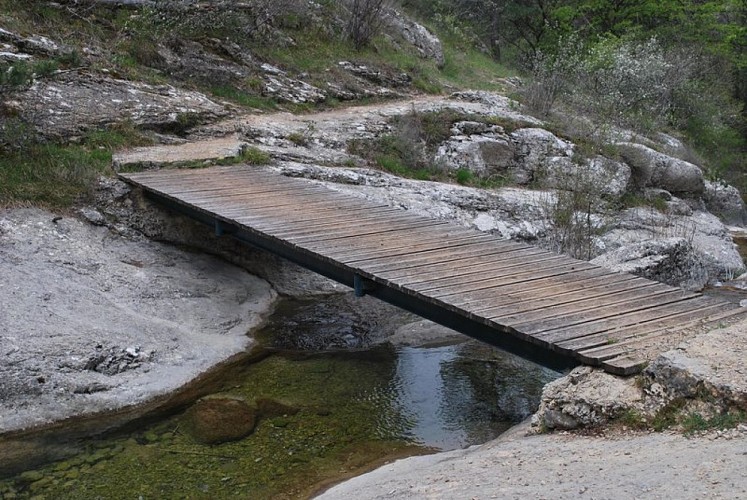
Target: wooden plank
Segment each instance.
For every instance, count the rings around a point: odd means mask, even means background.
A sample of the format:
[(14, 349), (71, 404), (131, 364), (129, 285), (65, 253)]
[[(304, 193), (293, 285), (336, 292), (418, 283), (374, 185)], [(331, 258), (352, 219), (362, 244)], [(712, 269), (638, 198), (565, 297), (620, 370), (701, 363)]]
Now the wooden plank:
[[(290, 227), (284, 224), (284, 213), (274, 215), (278, 222), (274, 224), (274, 234), (282, 234), (287, 227), (289, 232), (297, 234), (301, 231), (315, 232), (321, 229), (333, 228), (332, 230), (339, 228), (347, 228), (360, 224), (377, 222), (381, 224), (390, 224), (404, 222), (424, 227), (434, 222), (444, 226), (444, 221), (440, 221), (429, 219), (424, 219), (395, 212), (369, 213), (365, 212), (359, 213), (352, 213), (341, 211), (336, 219), (329, 219), (316, 224), (312, 221), (305, 224), (296, 224), (296, 227)], [(309, 212), (315, 212), (315, 210), (309, 210)]]
[[(441, 288), (432, 289), (428, 288), (428, 295), (433, 298), (443, 300), (448, 297), (484, 289), (521, 282), (529, 283), (547, 277), (578, 272), (584, 269), (569, 269), (564, 265), (559, 265), (553, 264), (551, 267), (539, 270), (535, 269), (528, 271), (512, 273), (504, 276), (482, 280), (474, 280), (459, 284), (455, 284)], [(422, 293), (422, 290), (415, 290)]]
[[(529, 288), (522, 284), (511, 285), (500, 288), (501, 293), (526, 301), (528, 307), (536, 301), (558, 301), (558, 299), (568, 299), (571, 295), (588, 291), (595, 293), (605, 288), (615, 288), (623, 286), (635, 286), (634, 283), (650, 283), (650, 281), (627, 274), (617, 273), (613, 274), (600, 272), (585, 276), (580, 276), (578, 280), (570, 282), (557, 282), (552, 278), (545, 283), (541, 282)], [(484, 314), (491, 314), (488, 312), (493, 306), (489, 295), (481, 299), (470, 301), (470, 310)], [(547, 304), (538, 306), (539, 309)]]
[(639, 372), (646, 364), (646, 360), (633, 355), (626, 355), (604, 362), (601, 366), (611, 373), (622, 376), (628, 376)]
[(583, 354), (598, 349), (608, 349), (612, 346), (620, 347), (638, 342), (642, 339), (673, 329), (680, 330), (686, 330), (702, 322), (717, 321), (747, 312), (738, 308), (724, 311), (726, 304), (719, 303), (700, 308), (687, 310), (681, 313), (668, 316), (663, 319), (657, 319), (634, 325), (620, 328), (569, 340), (557, 342), (556, 346), (561, 349), (578, 352)]
[[(423, 221), (400, 220), (395, 218), (387, 221), (380, 221), (370, 226), (366, 225), (359, 227), (351, 223), (343, 225), (333, 231), (329, 230), (318, 233), (305, 234), (301, 228), (296, 233), (284, 235), (283, 238), (292, 243), (316, 251), (327, 253), (342, 244), (353, 243), (353, 247), (365, 248), (369, 245), (378, 243), (386, 238), (395, 238), (402, 235), (382, 234), (397, 230), (408, 229), (414, 233), (419, 233), (427, 231), (431, 228), (436, 229), (446, 223), (438, 221), (423, 222)], [(348, 238), (359, 238), (352, 241)]]
[[(425, 223), (414, 223), (409, 221), (401, 224), (394, 224), (388, 228), (382, 226), (375, 229), (367, 229), (362, 230), (354, 228), (336, 232), (323, 237), (315, 236), (302, 236), (300, 237), (288, 236), (283, 239), (289, 242), (298, 245), (303, 245), (308, 242), (312, 241), (318, 244), (326, 242), (332, 248), (338, 240), (343, 240), (349, 238), (354, 238), (371, 237), (375, 235), (378, 237), (394, 237), (406, 235), (406, 231), (445, 225), (448, 223), (441, 221), (433, 221)], [(404, 233), (400, 235), (391, 234), (396, 232)]]
[(659, 288), (654, 284), (647, 286), (593, 298), (580, 300), (569, 303), (546, 307), (539, 310), (511, 314), (488, 318), (494, 321), (504, 324), (512, 325), (521, 325), (520, 329), (527, 332), (536, 333), (535, 325), (540, 322), (547, 326), (542, 327), (548, 330), (557, 324), (567, 325), (572, 323), (575, 318), (583, 317), (585, 321), (606, 314), (613, 315), (620, 311), (627, 311), (637, 306), (644, 307), (649, 307), (659, 301), (673, 298), (679, 300), (697, 296), (693, 294), (683, 296), (681, 291), (672, 291)]
[[(407, 255), (415, 255), (449, 248), (452, 249), (460, 247), (471, 248), (491, 241), (487, 235), (478, 233), (459, 238), (452, 238), (448, 232), (445, 236), (438, 233), (418, 237), (417, 242), (406, 239), (389, 239), (381, 240), (374, 244), (370, 244), (363, 249), (354, 242), (338, 245), (328, 253), (342, 263), (357, 267), (362, 270), (368, 271), (378, 262), (387, 262), (390, 266), (394, 262), (404, 259)], [(484, 249), (471, 251), (486, 251)]]
[(299, 236), (304, 233), (313, 234), (324, 233), (329, 234), (340, 228), (362, 227), (374, 225), (384, 225), (408, 222), (412, 224), (421, 224), (421, 220), (415, 222), (410, 219), (400, 217), (395, 213), (390, 212), (368, 213), (342, 212), (335, 217), (331, 216), (318, 221), (310, 220), (296, 220), (292, 218), (285, 219), (285, 214), (273, 217), (258, 217), (251, 225), (257, 229), (281, 237), (287, 234)]
[(424, 272), (420, 274), (391, 280), (425, 294), (428, 290), (469, 282), (473, 282), (510, 275), (526, 270), (540, 270), (551, 266), (566, 265), (557, 261), (557, 256), (549, 255), (542, 255), (536, 259), (521, 260), (509, 257), (509, 261), (497, 267), (493, 262), (482, 265), (469, 266), (467, 271), (457, 269), (435, 272)]
[(542, 289), (546, 287), (558, 286), (565, 287), (573, 287), (582, 286), (583, 283), (590, 279), (611, 277), (613, 279), (617, 276), (604, 269), (597, 267), (570, 274), (554, 274), (531, 282), (531, 286), (528, 287), (524, 281), (520, 281), (512, 283), (499, 283), (493, 286), (478, 290), (464, 292), (448, 299), (450, 303), (458, 307), (469, 309), (479, 304), (483, 304), (487, 301), (493, 302), (496, 294), (511, 293), (511, 291), (533, 289)]
[(621, 293), (633, 291), (641, 291), (652, 288), (660, 289), (656, 283), (648, 282), (641, 283), (635, 280), (625, 280), (617, 282), (583, 286), (575, 290), (556, 291), (555, 293), (547, 293), (539, 291), (526, 291), (518, 293), (508, 294), (515, 302), (510, 307), (503, 303), (497, 306), (474, 306), (470, 308), (471, 312), (478, 314), (497, 322), (505, 318), (510, 318), (518, 313), (524, 315), (532, 312), (544, 310), (547, 308), (570, 305), (583, 305), (584, 301), (593, 300), (603, 302), (608, 297), (614, 297)]
[(493, 264), (521, 259), (525, 262), (535, 261), (546, 256), (550, 253), (540, 249), (527, 250), (522, 248), (498, 249), (492, 253), (482, 253), (476, 256), (467, 257), (457, 254), (445, 258), (431, 259), (419, 262), (415, 265), (409, 265), (403, 268), (392, 269), (376, 272), (382, 277), (393, 280), (398, 279), (405, 279), (425, 274), (444, 271), (453, 273), (457, 273), (462, 269), (468, 269), (474, 266)]
[[(632, 311), (620, 312), (616, 315), (601, 317), (591, 320), (575, 322), (570, 318), (567, 324), (563, 324), (554, 329), (538, 330), (534, 336), (553, 343), (578, 338), (619, 328), (639, 324), (658, 319), (664, 319), (675, 314), (694, 310), (711, 305), (701, 297), (679, 300), (673, 297), (665, 303), (650, 306), (639, 307)], [(533, 333), (531, 329), (526, 329), (529, 333)]]
[(250, 186), (232, 184), (224, 186), (220, 188), (208, 189), (195, 189), (190, 192), (181, 192), (174, 190), (163, 190), (168, 194), (178, 197), (188, 203), (190, 203), (194, 200), (199, 200), (202, 202), (208, 202), (213, 200), (239, 196), (255, 201), (271, 199), (286, 195), (291, 195), (299, 193), (314, 193), (322, 196), (326, 193), (317, 188), (303, 187), (281, 190), (264, 186)]
[(349, 210), (342, 212), (338, 209), (327, 209), (323, 208), (312, 212), (308, 210), (283, 210), (282, 220), (279, 216), (272, 220), (266, 220), (267, 214), (257, 215), (252, 218), (242, 218), (243, 224), (255, 224), (255, 220), (263, 221), (262, 231), (271, 231), (285, 227), (299, 226), (305, 224), (309, 226), (327, 224), (339, 220), (341, 213), (353, 217), (362, 217), (366, 219), (385, 216), (389, 217), (397, 214), (398, 210), (390, 208), (383, 208), (375, 210), (364, 209), (359, 211), (355, 210)]
[(564, 311), (554, 318), (540, 318), (539, 320), (531, 318), (518, 318), (512, 321), (502, 320), (511, 326), (531, 334), (541, 334), (541, 336), (552, 335), (552, 331), (558, 329), (564, 329), (575, 325), (594, 322), (605, 319), (614, 319), (640, 311), (641, 315), (649, 313), (661, 306), (668, 304), (686, 301), (693, 298), (693, 294), (685, 294), (685, 292), (676, 290), (657, 295), (655, 301), (647, 296), (641, 299), (630, 300), (621, 304), (617, 303), (577, 312), (570, 310)]
[[(301, 206), (293, 206), (282, 209), (282, 221), (277, 217), (277, 213), (269, 209), (262, 209), (252, 210), (253, 215), (247, 215), (247, 209), (239, 209), (228, 211), (224, 211), (220, 215), (235, 220), (235, 222), (247, 225), (253, 225), (257, 220), (264, 221), (269, 217), (273, 217), (273, 219), (277, 225), (288, 223), (298, 223), (320, 221), (329, 221), (338, 219), (343, 208), (333, 205), (327, 207), (320, 207), (316, 208), (312, 211), (305, 207)], [(395, 215), (400, 210), (390, 207), (377, 207), (373, 209), (365, 208), (360, 208), (353, 210), (347, 210), (344, 212), (354, 215), (361, 213), (365, 213)]]
[(224, 188), (230, 186), (240, 186), (266, 190), (274, 188), (279, 189), (296, 189), (300, 186), (313, 187), (324, 189), (321, 185), (310, 183), (279, 182), (283, 178), (273, 177), (272, 180), (255, 177), (248, 173), (229, 173), (225, 174), (217, 174), (190, 179), (182, 177), (177, 179), (165, 178), (153, 181), (144, 181), (135, 180), (135, 183), (153, 190), (176, 193), (184, 195), (192, 192)]
[(546, 270), (540, 273), (525, 273), (493, 280), (482, 282), (477, 287), (460, 287), (455, 290), (443, 290), (435, 292), (431, 291), (429, 295), (435, 299), (447, 303), (456, 307), (464, 308), (466, 304), (469, 304), (473, 297), (485, 297), (486, 294), (495, 293), (500, 293), (502, 287), (520, 284), (531, 286), (536, 283), (543, 283), (550, 279), (564, 277), (570, 281), (577, 280), (594, 274), (599, 275), (601, 271), (598, 269), (561, 269)]
[(464, 258), (481, 255), (486, 255), (490, 252), (501, 252), (515, 247), (511, 244), (493, 241), (488, 235), (481, 235), (478, 241), (470, 242), (465, 246), (462, 242), (467, 241), (462, 238), (457, 239), (449, 238), (436, 239), (435, 244), (424, 246), (414, 243), (411, 253), (374, 255), (362, 255), (357, 260), (345, 261), (348, 265), (357, 265), (371, 273), (379, 272), (384, 270), (391, 271), (406, 269), (425, 262), (431, 262), (436, 259)]

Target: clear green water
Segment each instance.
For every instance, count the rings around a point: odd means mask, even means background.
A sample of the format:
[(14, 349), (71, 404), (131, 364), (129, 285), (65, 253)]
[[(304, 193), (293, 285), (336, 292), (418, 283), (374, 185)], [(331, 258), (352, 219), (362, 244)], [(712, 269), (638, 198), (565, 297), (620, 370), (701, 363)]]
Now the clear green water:
[(472, 445), (492, 439), (535, 409), (543, 384), (558, 375), (474, 343), (468, 343), (428, 348), (403, 348), (379, 347), (351, 352), (315, 353), (286, 351), (266, 352), (262, 360), (241, 362), (225, 372), (222, 384), (214, 389), (212, 397), (235, 397), (253, 405), (259, 400), (269, 398), (298, 411), (261, 416), (252, 434), (240, 440), (214, 445), (199, 444), (187, 430), (184, 410), (128, 431), (66, 444), (77, 451), (71, 456), (0, 481), (0, 498), (92, 499), (231, 498), (303, 498), (318, 490), (321, 485), (352, 475), (390, 458)]

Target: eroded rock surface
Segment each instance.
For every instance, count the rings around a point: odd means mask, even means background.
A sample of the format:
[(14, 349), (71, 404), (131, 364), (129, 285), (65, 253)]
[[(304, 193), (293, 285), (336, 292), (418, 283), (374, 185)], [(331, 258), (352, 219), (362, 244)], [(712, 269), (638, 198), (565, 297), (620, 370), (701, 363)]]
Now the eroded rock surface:
[(717, 329), (698, 336), (685, 342), (676, 349), (663, 353), (648, 366), (645, 372), (650, 384), (658, 384), (668, 399), (706, 397), (722, 411), (736, 408), (747, 412), (747, 365), (745, 365), (745, 355), (747, 351), (747, 326), (743, 323), (726, 328)]
[(74, 137), (89, 131), (122, 122), (130, 122), (138, 126), (158, 130), (179, 132), (197, 124), (209, 122), (228, 115), (227, 109), (198, 92), (182, 90), (169, 85), (156, 86), (139, 82), (131, 82), (103, 76), (70, 73), (52, 80), (38, 81), (28, 90), (17, 94), (11, 103), (42, 135), (50, 137)]
[(546, 385), (543, 391), (542, 400), (539, 409), (533, 418), (532, 424), (548, 430), (558, 429), (563, 430), (598, 426), (618, 417), (625, 412), (640, 406), (642, 399), (642, 394), (634, 379), (618, 377), (592, 367), (577, 367), (568, 375)]
[(0, 344), (4, 362), (0, 364), (0, 432), (42, 424), (72, 416), (112, 410), (144, 402), (180, 387), (213, 365), (245, 349), (251, 343), (246, 333), (259, 323), (274, 301), (275, 293), (266, 282), (214, 257), (182, 251), (168, 245), (121, 238), (105, 227), (93, 226), (71, 217), (57, 217), (43, 210), (20, 209), (0, 212), (0, 288), (3, 298)]

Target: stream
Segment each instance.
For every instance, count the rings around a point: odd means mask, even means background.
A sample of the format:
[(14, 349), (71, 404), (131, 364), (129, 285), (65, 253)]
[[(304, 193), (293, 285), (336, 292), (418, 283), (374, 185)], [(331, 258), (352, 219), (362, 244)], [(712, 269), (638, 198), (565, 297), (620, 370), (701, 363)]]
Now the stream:
[[(327, 486), (396, 458), (464, 447), (489, 441), (531, 414), (538, 405), (542, 387), (559, 374), (471, 340), (419, 347), (367, 343), (367, 326), (347, 309), (340, 310), (333, 297), (309, 300), (284, 300), (257, 337), (262, 345), (222, 370), (209, 395), (104, 435), (65, 441), (57, 436), (58, 442), (43, 445), (66, 449), (63, 458), (45, 464), (20, 468), (22, 472), (0, 480), (0, 498), (94, 499), (205, 498), (305, 498)], [(0, 462), (5, 459), (0, 442)], [(254, 422), (246, 430), (247, 417)]]

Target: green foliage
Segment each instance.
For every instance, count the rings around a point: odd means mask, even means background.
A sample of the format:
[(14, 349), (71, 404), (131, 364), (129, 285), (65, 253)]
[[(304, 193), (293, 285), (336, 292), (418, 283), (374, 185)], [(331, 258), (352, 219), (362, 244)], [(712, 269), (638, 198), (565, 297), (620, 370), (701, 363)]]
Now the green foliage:
[(472, 183), (474, 180), (474, 175), (469, 169), (461, 169), (457, 170), (456, 175), (456, 180), (458, 184), (465, 185)]
[(210, 93), (217, 97), (223, 98), (245, 107), (248, 108), (263, 110), (274, 110), (278, 109), (278, 104), (272, 99), (257, 95), (229, 86), (218, 86), (210, 88)]
[(269, 154), (255, 147), (245, 147), (241, 152), (238, 158), (239, 162), (247, 163), (253, 165), (265, 165), (271, 163), (271, 158)]
[(689, 412), (681, 418), (681, 424), (683, 429), (686, 434), (690, 434), (715, 429), (721, 430), (726, 429), (733, 428), (747, 420), (747, 414), (743, 411), (733, 411), (720, 413), (708, 418), (696, 412)]
[(286, 138), (293, 143), (298, 146), (308, 146), (309, 140), (305, 134), (298, 132), (294, 132), (289, 134)]
[(0, 88), (4, 86), (12, 88), (22, 87), (31, 83), (33, 76), (33, 70), (26, 62), (22, 61), (8, 65), (0, 64)]
[(80, 144), (59, 144), (36, 141), (22, 122), (17, 121), (12, 124), (13, 131), (3, 130), (3, 138), (15, 136), (22, 139), (13, 142), (14, 148), (0, 149), (0, 206), (31, 204), (56, 209), (64, 209), (86, 197), (98, 176), (111, 173), (112, 150), (127, 146), (150, 144), (148, 140), (128, 124), (116, 126), (109, 130), (95, 131), (86, 135)]
[(644, 415), (634, 409), (628, 409), (621, 415), (616, 419), (617, 422), (631, 429), (638, 430), (643, 430), (647, 428), (648, 424), (647, 420)]

